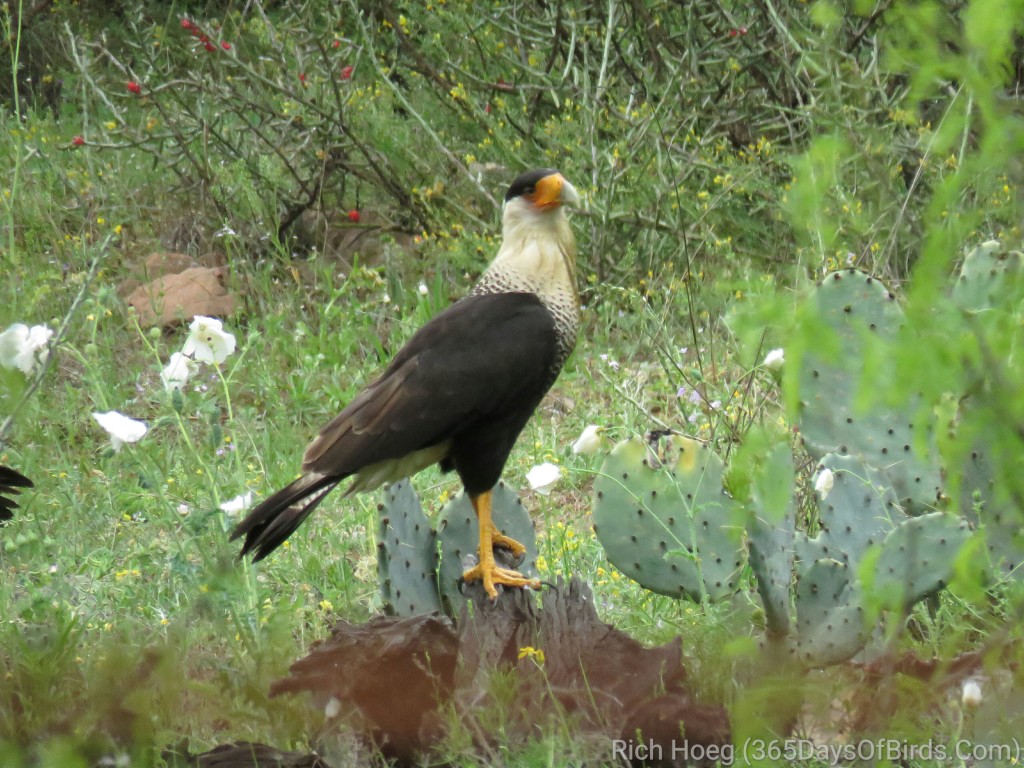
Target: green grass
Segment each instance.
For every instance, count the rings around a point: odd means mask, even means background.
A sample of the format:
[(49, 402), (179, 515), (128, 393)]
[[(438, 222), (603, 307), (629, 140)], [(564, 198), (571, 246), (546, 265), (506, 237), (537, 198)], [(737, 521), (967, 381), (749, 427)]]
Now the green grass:
[[(114, 274), (105, 271), (77, 316), (42, 387), (21, 413), (2, 461), (23, 470), (37, 483), (12, 524), (2, 531), (0, 599), (8, 610), (2, 627), (6, 684), (0, 697), (8, 746), (20, 745), (28, 762), (58, 765), (61, 749), (75, 749), (94, 759), (110, 750), (126, 750), (145, 762), (158, 749), (188, 736), (197, 749), (242, 737), (291, 747), (307, 740), (311, 715), (300, 700), (267, 700), (267, 686), (327, 630), (334, 615), (363, 620), (377, 607), (374, 540), (376, 496), (334, 497), (275, 556), (257, 566), (236, 562), (237, 544), (226, 539), (233, 522), (217, 505), (249, 489), (262, 496), (294, 477), (305, 442), (380, 366), (381, 348), (392, 351), (427, 311), (425, 307), (382, 305), (372, 291), (363, 297), (365, 274), (342, 280), (325, 270), (309, 285), (278, 279), (276, 264), (242, 268), (249, 293), (245, 311), (226, 326), (238, 336), (239, 348), (218, 373), (206, 365), (177, 399), (162, 390), (158, 370), (183, 340), (183, 330), (161, 335), (142, 330), (103, 286)], [(592, 372), (608, 365), (585, 343), (522, 438), (504, 476), (522, 489), (526, 470), (542, 460), (558, 461), (567, 473), (553, 497), (526, 496), (540, 526), (542, 551), (550, 575), (577, 573), (593, 579), (603, 612), (643, 639), (661, 640), (694, 619), (695, 607), (645, 594), (609, 567), (590, 533), (587, 488), (600, 458), (573, 457), (568, 448), (587, 422), (602, 423), (625, 435), (624, 413), (607, 420), (605, 406), (629, 377), (623, 368), (604, 381)], [(117, 409), (150, 425), (144, 439), (115, 453), (90, 412)], [(432, 470), (417, 477), (416, 486), (430, 510), (459, 490), (457, 480)], [(54, 271), (25, 275), (21, 291), (55, 290), (66, 304), (68, 292)], [(22, 383), (11, 373), (9, 401)], [(33, 322), (47, 319), (28, 313), (15, 316)]]
[[(179, 24), (184, 11), (172, 4), (112, 18), (63, 6), (31, 20), (33, 36), (3, 53), (5, 107), (0, 117), (0, 330), (15, 322), (68, 328), (33, 396), (22, 373), (0, 370), (0, 416), (14, 415), (0, 458), (36, 481), (12, 523), (0, 530), (0, 750), (2, 765), (83, 766), (117, 755), (136, 765), (159, 764), (161, 749), (188, 738), (193, 752), (242, 738), (303, 750), (318, 733), (321, 715), (298, 697), (268, 698), (268, 687), (341, 617), (359, 622), (378, 610), (374, 537), (377, 497), (334, 494), (279, 552), (258, 566), (239, 561), (222, 503), (250, 489), (260, 499), (296, 476), (305, 444), (432, 314), (466, 292), (497, 247), (497, 199), (508, 174), (524, 166), (558, 165), (583, 193), (587, 208), (575, 216), (584, 307), (581, 343), (518, 443), (504, 474), (535, 516), (546, 575), (576, 574), (592, 583), (601, 618), (649, 644), (680, 635), (700, 700), (727, 705), (744, 734), (780, 692), (758, 676), (752, 645), (763, 618), (751, 587), (723, 605), (699, 606), (649, 593), (614, 571), (592, 533), (590, 487), (603, 457), (573, 456), (569, 447), (588, 423), (603, 426), (608, 443), (664, 425), (709, 441), (728, 458), (751, 432), (791, 430), (782, 393), (759, 365), (768, 349), (793, 343), (794, 296), (825, 270), (852, 261), (914, 292), (920, 306), (942, 306), (944, 282), (961, 250), (993, 235), (1019, 242), (1019, 128), (1008, 79), (1019, 56), (1006, 41), (1022, 19), (988, 30), (989, 4), (976, 0), (959, 16), (924, 5), (875, 16), (861, 8), (842, 15), (829, 4), (778, 3), (772, 12), (729, 3), (619, 5), (609, 31), (606, 8), (575, 2), (527, 12), (513, 1), (478, 19), (461, 3), (405, 4), (356, 18), (355, 4), (306, 3), (246, 16), (232, 6), (220, 16), (190, 17), (233, 46), (209, 56)], [(218, 371), (206, 365), (177, 398), (163, 391), (158, 374), (186, 333), (140, 328), (117, 289), (147, 254), (172, 247), (225, 263), (241, 308), (226, 324), (239, 347)], [(964, 557), (959, 587), (930, 607), (918, 606), (896, 648), (948, 659), (965, 650), (1012, 647), (1021, 598), (1015, 583), (984, 584)], [(319, 203), (327, 214), (355, 209), (380, 215), (397, 241), (381, 264), (352, 268), (292, 237), (282, 221), (322, 181)], [(470, 736), (455, 726), (440, 753), (459, 765), (557, 766), (585, 754), (598, 764), (607, 752), (557, 720), (539, 725), (536, 739), (491, 756), (476, 754)], [(950, 742), (993, 714), (964, 710), (954, 689), (921, 690), (895, 682), (900, 715), (878, 728), (896, 738)], [(973, 348), (938, 322), (893, 376), (904, 386), (951, 392)], [(799, 683), (814, 713), (843, 709), (863, 681), (852, 671), (832, 669)], [(147, 436), (116, 454), (90, 413), (114, 409), (149, 424)], [(456, 479), (431, 468), (413, 481), (430, 515), (460, 489)], [(525, 472), (543, 460), (561, 464), (564, 477), (549, 497), (526, 492)], [(1020, 703), (1011, 665), (992, 659), (988, 669), (1012, 708)], [(827, 716), (800, 720), (799, 732), (839, 740)], [(809, 511), (811, 461), (797, 455), (801, 506)], [(56, 110), (44, 96), (57, 79), (64, 89)], [(353, 748), (348, 735), (333, 733), (338, 752)], [(138, 98), (124, 88), (131, 77), (145, 84)], [(356, 67), (350, 81), (337, 79), (342, 64)], [(470, 45), (447, 44), (453, 29)], [(923, 367), (943, 374), (914, 380)]]
[[(246, 293), (242, 312), (225, 324), (238, 338), (238, 349), (219, 372), (206, 365), (177, 398), (164, 392), (157, 374), (186, 333), (142, 330), (116, 299), (117, 261), (132, 259), (113, 250), (56, 354), (53, 368), (19, 417), (1, 460), (26, 472), (37, 484), (13, 523), (0, 533), (0, 601), (7, 609), (0, 633), (5, 684), (0, 691), (3, 743), (16, 764), (66, 766), (75, 754), (88, 763), (108, 754), (128, 754), (139, 764), (150, 764), (164, 747), (188, 738), (194, 751), (241, 738), (302, 750), (318, 727), (320, 714), (296, 698), (267, 699), (268, 685), (327, 631), (335, 616), (362, 621), (378, 609), (374, 564), (375, 496), (332, 497), (280, 552), (257, 566), (235, 560), (237, 545), (226, 540), (234, 521), (217, 506), (247, 489), (262, 497), (295, 476), (306, 440), (340, 408), (432, 310), (469, 284), (462, 279), (410, 304), (383, 303), (385, 277), (371, 270), (343, 277), (325, 265), (298, 282), (276, 263), (233, 263), (233, 288)], [(703, 436), (724, 438), (748, 420), (781, 417), (766, 378), (749, 391), (739, 383), (752, 366), (710, 320), (684, 353), (675, 340), (688, 334), (683, 306), (651, 308), (634, 288), (608, 294), (586, 312), (583, 339), (551, 395), (524, 432), (504, 474), (514, 488), (525, 488), (525, 472), (539, 461), (556, 461), (566, 473), (551, 497), (525, 494), (537, 522), (546, 575), (577, 574), (593, 583), (601, 617), (645, 642), (658, 643), (681, 634), (696, 689), (704, 700), (741, 706), (744, 653), (734, 642), (751, 634), (753, 606), (745, 595), (732, 604), (704, 608), (646, 592), (609, 566), (590, 529), (590, 485), (602, 457), (573, 456), (568, 448), (586, 424), (605, 426), (609, 441), (652, 426), (651, 417)], [(61, 279), (61, 264), (21, 273), (16, 290), (7, 285), (12, 320), (47, 321), (18, 300), (20, 295), (51, 295), (50, 316), (68, 304), (80, 281)], [(574, 752), (572, 729), (556, 721), (502, 758), (513, 765), (542, 765)], [(90, 412), (115, 408), (150, 425), (144, 439), (115, 453)], [(414, 482), (431, 513), (459, 489), (457, 480), (430, 469)], [(965, 616), (953, 605), (928, 625), (926, 646), (945, 636), (964, 633)], [(691, 404), (676, 391), (684, 380), (727, 404), (719, 411)], [(482, 764), (455, 732), (447, 748), (459, 764)], [(18, 373), (6, 375), (10, 403), (24, 384)], [(93, 250), (83, 245), (71, 275), (81, 275)], [(651, 340), (641, 348), (629, 341), (634, 332)], [(946, 653), (962, 646), (940, 642)], [(838, 692), (844, 685), (825, 675)]]

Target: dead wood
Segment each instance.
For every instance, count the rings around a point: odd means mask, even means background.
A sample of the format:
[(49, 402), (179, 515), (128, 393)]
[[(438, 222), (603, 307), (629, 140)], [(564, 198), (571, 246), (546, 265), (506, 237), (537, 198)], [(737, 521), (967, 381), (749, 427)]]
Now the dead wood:
[(362, 626), (339, 621), (328, 638), (292, 666), (288, 677), (273, 683), (271, 695), (309, 691), (330, 716), (345, 714), (386, 757), (404, 763), (416, 762), (440, 743), (453, 716), (474, 733), (482, 751), (497, 746), (487, 720), (502, 708), (502, 744), (535, 736), (538, 723), (555, 720), (583, 738), (601, 738), (607, 741), (610, 759), (612, 739), (663, 739), (667, 755), (684, 736), (689, 743), (725, 745), (731, 736), (725, 709), (698, 703), (689, 690), (679, 637), (656, 648), (648, 648), (598, 618), (589, 586), (575, 580), (545, 590), (538, 605), (535, 594), (517, 590), (503, 592), (496, 601), (490, 601), (477, 586), (470, 589), (470, 603), (456, 623), (436, 615), (408, 618), (376, 617)]

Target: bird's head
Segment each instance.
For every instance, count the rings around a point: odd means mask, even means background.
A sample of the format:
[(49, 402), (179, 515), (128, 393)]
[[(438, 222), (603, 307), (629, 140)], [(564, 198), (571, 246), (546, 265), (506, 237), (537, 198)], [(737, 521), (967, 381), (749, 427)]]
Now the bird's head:
[(514, 218), (544, 216), (560, 212), (565, 205), (578, 205), (580, 201), (577, 191), (558, 171), (551, 169), (538, 169), (523, 173), (515, 179), (509, 187), (505, 197), (504, 212), (507, 220), (510, 216)]
[(494, 260), (479, 282), (474, 292), (521, 291), (533, 292), (552, 305), (558, 304), (570, 307), (569, 313), (577, 312), (578, 300), (575, 283), (575, 241), (569, 221), (564, 212), (567, 206), (580, 204), (580, 198), (574, 187), (557, 170), (540, 169), (524, 173), (516, 178), (508, 188), (503, 208), (502, 245)]

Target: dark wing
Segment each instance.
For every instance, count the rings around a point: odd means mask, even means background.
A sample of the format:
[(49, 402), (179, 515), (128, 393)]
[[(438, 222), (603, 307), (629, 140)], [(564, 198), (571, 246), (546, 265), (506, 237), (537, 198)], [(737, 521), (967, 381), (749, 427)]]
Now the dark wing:
[(10, 497), (20, 492), (20, 488), (30, 488), (34, 486), (30, 480), (19, 473), (9, 468), (0, 466), (0, 521), (10, 520), (13, 516), (13, 511), (17, 506), (16, 502)]
[(263, 501), (233, 530), (231, 539), (246, 535), (241, 555), (254, 552), (256, 561), (266, 556), (292, 534), (339, 481), (381, 461), (404, 458), (420, 450), (440, 445), (464, 432), (500, 419), (503, 414), (528, 402), (531, 410), (552, 378), (557, 346), (553, 317), (533, 294), (495, 294), (464, 298), (431, 320), (411, 338), (380, 377), (365, 388), (311, 443), (305, 453), (302, 476)]
[(378, 462), (401, 457), (441, 443), (503, 411), (523, 398), (523, 392), (541, 392), (550, 380), (558, 346), (553, 317), (536, 296), (525, 292), (468, 296), (445, 310), (420, 329), (396, 356), (384, 373), (353, 400), (309, 445), (304, 458), (303, 471), (344, 477)]

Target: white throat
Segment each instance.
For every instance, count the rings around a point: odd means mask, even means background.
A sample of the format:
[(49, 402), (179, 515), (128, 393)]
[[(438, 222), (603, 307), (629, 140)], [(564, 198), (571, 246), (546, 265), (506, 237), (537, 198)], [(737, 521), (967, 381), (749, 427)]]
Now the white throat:
[(498, 253), (473, 290), (473, 294), (498, 292), (519, 291), (536, 293), (546, 305), (564, 307), (571, 305), (578, 313), (578, 299), (575, 270), (575, 242), (571, 228), (563, 210), (537, 211), (520, 199), (512, 199), (505, 207), (503, 214), (503, 241)]

